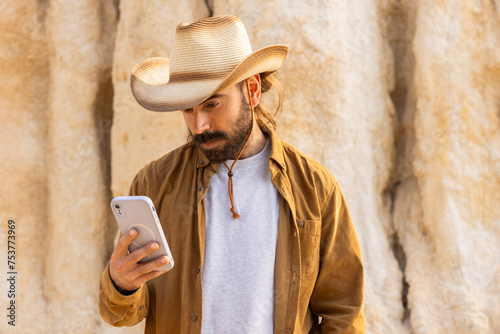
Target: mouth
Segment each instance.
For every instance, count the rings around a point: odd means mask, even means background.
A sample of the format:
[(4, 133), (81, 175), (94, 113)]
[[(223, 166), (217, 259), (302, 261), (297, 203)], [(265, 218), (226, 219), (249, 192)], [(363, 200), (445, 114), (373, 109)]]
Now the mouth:
[(210, 148), (217, 144), (219, 141), (219, 139), (216, 139), (209, 141), (205, 143), (200, 144), (203, 145), (204, 148)]

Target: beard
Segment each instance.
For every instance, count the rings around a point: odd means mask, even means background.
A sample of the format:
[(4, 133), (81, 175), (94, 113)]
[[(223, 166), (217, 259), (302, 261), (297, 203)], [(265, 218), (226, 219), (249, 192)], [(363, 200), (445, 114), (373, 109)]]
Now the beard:
[[(212, 131), (208, 131), (192, 136), (194, 142), (211, 163), (221, 163), (227, 160), (236, 158), (236, 156), (239, 152), (251, 130), (252, 120), (250, 108), (242, 93), (242, 99), (240, 105), (240, 112), (236, 121), (231, 123), (231, 134), (220, 130)], [(225, 140), (225, 144), (219, 148), (208, 149), (203, 147), (201, 144), (207, 143), (213, 140)]]

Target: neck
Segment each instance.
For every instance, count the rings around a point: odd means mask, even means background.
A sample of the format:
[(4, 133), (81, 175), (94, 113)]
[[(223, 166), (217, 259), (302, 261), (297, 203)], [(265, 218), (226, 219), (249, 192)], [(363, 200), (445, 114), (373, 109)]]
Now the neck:
[(253, 128), (248, 142), (239, 159), (243, 159), (251, 157), (257, 154), (263, 150), (267, 142), (267, 138), (258, 125), (255, 119), (254, 120)]

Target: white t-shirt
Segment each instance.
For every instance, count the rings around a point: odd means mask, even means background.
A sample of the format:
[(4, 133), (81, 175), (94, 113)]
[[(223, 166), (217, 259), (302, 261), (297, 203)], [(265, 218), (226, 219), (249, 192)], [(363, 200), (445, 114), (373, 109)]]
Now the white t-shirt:
[[(205, 252), (202, 275), (203, 306), (202, 313), (202, 333), (253, 333), (273, 333), (274, 325), (274, 272), (278, 227), (279, 211), (278, 192), (271, 182), (271, 174), (268, 167), (271, 147), (269, 140), (265, 148), (259, 153), (249, 158), (237, 161), (233, 169), (233, 189), (235, 208), (240, 217), (234, 221), (230, 212), (231, 204), (228, 192), (228, 170), (223, 164), (219, 165), (218, 173), (211, 176), (209, 188), (205, 197), (206, 221)], [(229, 160), (225, 163), (230, 167), (233, 161)]]

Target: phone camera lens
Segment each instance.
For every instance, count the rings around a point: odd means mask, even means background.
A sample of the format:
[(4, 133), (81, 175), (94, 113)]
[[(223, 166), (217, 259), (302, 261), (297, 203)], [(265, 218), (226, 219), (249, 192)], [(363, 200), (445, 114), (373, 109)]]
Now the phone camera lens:
[(115, 208), (118, 209), (120, 209), (120, 205), (116, 204), (115, 203)]

